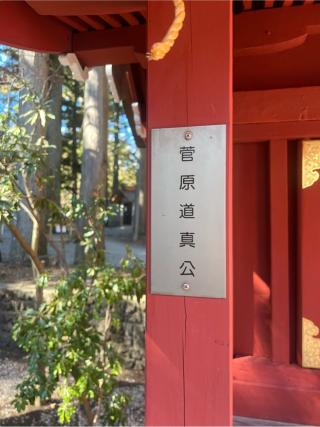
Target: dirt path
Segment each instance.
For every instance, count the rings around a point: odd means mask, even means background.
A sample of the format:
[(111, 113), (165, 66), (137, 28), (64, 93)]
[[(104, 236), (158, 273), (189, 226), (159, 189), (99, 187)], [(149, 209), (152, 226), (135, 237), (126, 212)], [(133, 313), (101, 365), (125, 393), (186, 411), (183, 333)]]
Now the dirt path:
[[(129, 226), (122, 227), (106, 228), (105, 232), (106, 252), (106, 260), (111, 264), (117, 266), (126, 253), (126, 246), (130, 246), (135, 256), (145, 261), (146, 254), (145, 243), (143, 240), (137, 242), (133, 242), (131, 237), (132, 233), (132, 228)], [(2, 235), (0, 237), (0, 253), (2, 262), (10, 262), (10, 248), (11, 236), (9, 231), (5, 228)], [(65, 237), (65, 242), (64, 251), (67, 262), (70, 266), (74, 264), (76, 246), (73, 240), (66, 236)], [(56, 256), (50, 245), (48, 245), (48, 254), (52, 264), (54, 264)], [(59, 235), (52, 235), (52, 238), (61, 251), (61, 244)], [(2, 280), (0, 274), (0, 282)]]

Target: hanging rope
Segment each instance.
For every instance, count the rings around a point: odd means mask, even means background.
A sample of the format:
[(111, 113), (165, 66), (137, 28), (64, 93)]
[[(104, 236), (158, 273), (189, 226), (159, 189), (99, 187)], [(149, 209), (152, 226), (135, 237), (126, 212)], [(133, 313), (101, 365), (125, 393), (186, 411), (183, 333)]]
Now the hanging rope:
[(163, 59), (170, 50), (174, 44), (176, 39), (177, 39), (185, 18), (185, 9), (184, 0), (173, 0), (175, 8), (175, 18), (162, 41), (153, 44), (149, 53), (147, 53), (147, 58), (150, 60), (158, 60)]

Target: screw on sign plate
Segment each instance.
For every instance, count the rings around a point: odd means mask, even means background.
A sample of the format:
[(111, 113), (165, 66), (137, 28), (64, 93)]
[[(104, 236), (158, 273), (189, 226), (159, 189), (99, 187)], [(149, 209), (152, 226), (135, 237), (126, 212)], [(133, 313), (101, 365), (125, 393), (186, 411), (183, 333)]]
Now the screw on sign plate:
[(191, 131), (189, 130), (187, 130), (184, 135), (185, 140), (191, 140), (193, 135)]
[(190, 285), (186, 283), (185, 282), (182, 286), (182, 289), (186, 291), (188, 291), (190, 289)]

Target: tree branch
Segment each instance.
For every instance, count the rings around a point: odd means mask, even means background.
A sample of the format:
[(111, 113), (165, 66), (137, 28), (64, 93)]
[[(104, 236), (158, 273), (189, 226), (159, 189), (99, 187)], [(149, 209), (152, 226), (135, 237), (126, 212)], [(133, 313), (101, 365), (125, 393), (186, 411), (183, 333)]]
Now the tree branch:
[(24, 237), (17, 227), (13, 224), (7, 221), (5, 221), (6, 224), (8, 228), (13, 235), (16, 239), (24, 251), (28, 254), (32, 261), (38, 273), (39, 274), (45, 273), (44, 272), (44, 267), (41, 261), (38, 257), (36, 253), (32, 248), (31, 246)]

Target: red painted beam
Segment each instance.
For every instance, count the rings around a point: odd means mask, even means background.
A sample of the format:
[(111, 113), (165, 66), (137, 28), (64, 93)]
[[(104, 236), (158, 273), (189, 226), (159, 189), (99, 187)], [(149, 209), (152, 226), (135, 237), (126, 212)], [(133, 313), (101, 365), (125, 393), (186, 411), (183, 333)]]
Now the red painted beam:
[(316, 34), (320, 34), (320, 7), (315, 4), (311, 4), (300, 8), (290, 7), (292, 8), (276, 8), (257, 11), (254, 13), (245, 13), (236, 15), (234, 28), (235, 34), (234, 38), (235, 44), (235, 57), (261, 55), (282, 52), (300, 46), (305, 43), (307, 37)]
[(71, 32), (69, 28), (52, 17), (40, 17), (36, 12), (23, 1), (0, 1), (0, 43), (23, 49), (35, 50), (36, 51), (58, 53), (71, 51)]
[(320, 87), (302, 87), (298, 88), (291, 88), (257, 91), (234, 92), (234, 123), (238, 124), (257, 123), (268, 123), (316, 120), (320, 120)]
[[(186, 19), (182, 30), (171, 52), (161, 61), (148, 63), (148, 129), (157, 128), (227, 123), (227, 184), (227, 299), (216, 299), (151, 295), (149, 279), (147, 299), (146, 356), (146, 425), (231, 425), (232, 404), (231, 393), (232, 384), (230, 371), (232, 354), (231, 317), (232, 250), (231, 245), (232, 233), (231, 218), (232, 206), (231, 197), (232, 175), (231, 155), (232, 69), (232, 3), (228, 1), (186, 1)], [(162, 38), (172, 18), (173, 8), (171, 2), (149, 0), (148, 31), (149, 46)], [(150, 197), (148, 211), (148, 248), (147, 271), (150, 278)], [(150, 185), (150, 145), (148, 145), (148, 181)], [(162, 278), (166, 281), (166, 271)]]
[(146, 1), (129, 0), (113, 1), (108, 0), (108, 1), (103, 0), (99, 1), (71, 1), (65, 0), (61, 1), (43, 0), (37, 0), (33, 1), (31, 0), (26, 2), (39, 14), (42, 15), (65, 16), (97, 15), (108, 14), (129, 13), (146, 9)]
[(235, 125), (233, 126), (234, 134), (234, 142), (247, 143), (268, 141), (274, 139), (279, 139), (283, 138), (290, 139), (313, 138), (318, 138), (320, 134), (320, 123), (319, 119), (314, 121), (299, 121), (276, 123), (245, 124)]
[(320, 391), (319, 387), (320, 379), (320, 370), (303, 369), (295, 365), (291, 365), (272, 363), (269, 359), (254, 357), (243, 357), (233, 360), (234, 394), (234, 411), (235, 415), (269, 420), (274, 420), (298, 424), (313, 425), (320, 425)]
[(146, 51), (146, 33), (145, 26), (141, 25), (133, 27), (117, 28), (106, 30), (100, 30), (92, 32), (86, 32), (78, 33), (73, 35), (73, 51), (77, 56), (82, 65), (87, 66), (93, 66), (107, 64), (122, 64), (135, 63), (140, 61), (139, 53), (143, 58)]
[(146, 52), (146, 29), (144, 25), (138, 25), (140, 26), (129, 27), (118, 29), (118, 28), (94, 31), (95, 32), (90, 32), (74, 34), (73, 39), (73, 48), (74, 52), (82, 52), (92, 50), (106, 49), (120, 47), (133, 46), (140, 52)]

